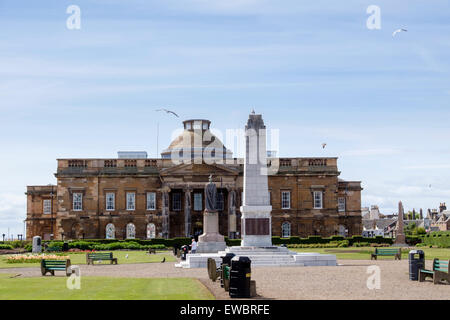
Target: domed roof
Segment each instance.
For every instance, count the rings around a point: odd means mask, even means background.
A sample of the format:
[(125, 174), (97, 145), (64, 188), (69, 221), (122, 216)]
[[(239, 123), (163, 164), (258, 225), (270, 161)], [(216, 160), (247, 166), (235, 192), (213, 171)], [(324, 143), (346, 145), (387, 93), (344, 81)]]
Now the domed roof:
[(173, 154), (180, 158), (191, 158), (195, 157), (212, 158), (232, 158), (232, 152), (225, 147), (222, 141), (213, 134), (210, 130), (210, 126), (211, 122), (208, 120), (200, 119), (184, 120), (184, 131), (172, 141), (168, 148), (162, 151), (161, 156), (165, 159), (171, 159)]

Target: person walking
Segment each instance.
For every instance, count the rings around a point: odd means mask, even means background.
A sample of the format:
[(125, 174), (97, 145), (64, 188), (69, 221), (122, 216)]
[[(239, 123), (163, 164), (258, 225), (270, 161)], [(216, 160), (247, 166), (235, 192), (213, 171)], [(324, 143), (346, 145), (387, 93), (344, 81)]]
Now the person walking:
[(194, 254), (196, 253), (198, 244), (197, 243), (195, 240), (195, 239), (196, 238), (192, 239), (191, 248), (191, 253)]

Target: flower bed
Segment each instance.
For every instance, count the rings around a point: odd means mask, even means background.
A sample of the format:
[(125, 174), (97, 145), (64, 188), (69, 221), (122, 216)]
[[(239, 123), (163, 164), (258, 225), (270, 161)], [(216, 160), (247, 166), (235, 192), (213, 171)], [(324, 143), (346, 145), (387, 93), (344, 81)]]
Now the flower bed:
[(42, 254), (44, 255), (16, 255), (10, 256), (6, 258), (6, 263), (12, 263), (10, 264), (17, 263), (37, 263), (42, 262), (40, 261), (44, 259), (49, 260), (63, 260), (70, 259), (70, 257), (68, 256), (56, 255), (46, 255)]

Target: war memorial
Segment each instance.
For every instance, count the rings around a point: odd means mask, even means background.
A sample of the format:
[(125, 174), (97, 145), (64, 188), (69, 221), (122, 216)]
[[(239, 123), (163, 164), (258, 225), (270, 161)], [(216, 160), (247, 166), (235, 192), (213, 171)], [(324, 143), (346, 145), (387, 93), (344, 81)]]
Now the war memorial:
[(233, 253), (237, 256), (244, 256), (250, 258), (253, 266), (336, 266), (336, 256), (311, 253), (294, 253), (283, 247), (272, 246), (271, 221), (271, 214), (272, 208), (270, 204), (268, 186), (268, 174), (266, 154), (266, 128), (262, 116), (252, 112), (245, 127), (246, 149), (244, 168), (244, 191), (241, 222), (242, 230), (241, 247), (229, 247), (222, 251), (225, 244), (223, 238), (218, 232), (218, 222), (214, 199), (216, 195), (216, 188), (211, 179), (209, 184), (205, 188), (207, 206), (205, 210), (204, 219), (205, 233), (199, 237), (199, 254), (188, 254), (186, 261), (177, 266), (184, 268), (206, 267), (208, 258), (215, 258), (219, 264), (221, 257), (228, 253)]

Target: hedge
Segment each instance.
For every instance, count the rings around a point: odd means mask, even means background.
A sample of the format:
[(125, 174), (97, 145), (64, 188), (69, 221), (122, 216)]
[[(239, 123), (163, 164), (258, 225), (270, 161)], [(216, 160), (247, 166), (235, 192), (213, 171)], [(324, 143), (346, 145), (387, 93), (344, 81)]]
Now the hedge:
[(13, 246), (8, 244), (0, 244), (0, 249), (7, 250), (12, 250), (13, 248)]
[(437, 246), (441, 248), (450, 248), (450, 231), (445, 232), (441, 231), (439, 232), (433, 232), (424, 236), (421, 237), (422, 242), (426, 245), (433, 246)]
[[(156, 249), (165, 247), (166, 248), (180, 247), (184, 245), (191, 245), (192, 238), (159, 239), (151, 239), (147, 240), (135, 239), (120, 240), (114, 239), (94, 239), (74, 240), (68, 241), (70, 248), (75, 248), (83, 250), (93, 250), (96, 245), (99, 248), (116, 248), (124, 249), (141, 248), (141, 250), (155, 246)], [(295, 236), (288, 238), (282, 238), (274, 236), (272, 240), (273, 245), (302, 245), (325, 244), (347, 241), (349, 246), (356, 246), (362, 243), (370, 245), (373, 244), (386, 244), (390, 245), (394, 242), (392, 238), (377, 237), (373, 238), (365, 238), (361, 236), (354, 236), (346, 238), (339, 236), (334, 236), (326, 238), (318, 236), (310, 236), (306, 238), (302, 238)], [(225, 236), (226, 246), (240, 246), (242, 240), (238, 239), (229, 239)], [(49, 247), (62, 249), (63, 241), (44, 241)], [(417, 244), (421, 242), (421, 237), (415, 236), (407, 237), (409, 243)], [(104, 249), (107, 250), (116, 250), (114, 249)]]
[(307, 238), (292, 237), (288, 238), (272, 237), (272, 243), (275, 245), (279, 245), (286, 244), (284, 245), (307, 244), (327, 244), (333, 242), (337, 242), (347, 240), (350, 246), (354, 245), (354, 244), (363, 242), (370, 244), (387, 244), (391, 245), (393, 243), (393, 239), (391, 238), (378, 237), (372, 238), (365, 238), (361, 236), (354, 236), (346, 238), (339, 236), (334, 236), (327, 238), (323, 238), (319, 236), (310, 236)]

